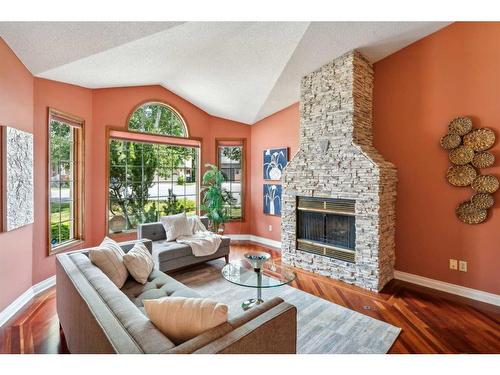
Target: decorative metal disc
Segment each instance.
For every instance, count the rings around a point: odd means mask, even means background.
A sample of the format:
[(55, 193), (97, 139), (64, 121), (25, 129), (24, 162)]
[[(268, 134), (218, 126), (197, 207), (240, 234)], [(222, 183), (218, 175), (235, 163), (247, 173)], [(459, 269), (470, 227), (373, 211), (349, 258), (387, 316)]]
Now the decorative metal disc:
[(470, 118), (466, 117), (458, 117), (454, 119), (449, 123), (449, 132), (452, 133), (462, 136), (468, 133), (472, 130), (472, 121)]
[(495, 141), (495, 133), (491, 129), (485, 128), (481, 128), (472, 131), (463, 137), (463, 144), (469, 147), (475, 151), (484, 151), (490, 148), (494, 145)]
[(468, 165), (461, 166), (453, 166), (448, 169), (446, 173), (446, 177), (448, 181), (451, 185), (460, 187), (469, 186), (473, 182), (477, 175), (476, 170), (472, 166)]
[(487, 210), (477, 208), (472, 202), (467, 201), (462, 203), (457, 207), (456, 212), (458, 219), (467, 224), (478, 224), (482, 222), (486, 219), (487, 215)]
[(475, 154), (472, 163), (472, 165), (478, 168), (487, 168), (493, 166), (493, 165), (495, 161), (495, 157), (492, 153), (488, 152), (480, 152)]
[(472, 183), (472, 189), (480, 193), (494, 193), (499, 187), (499, 183), (498, 179), (494, 176), (490, 175), (481, 175), (476, 177)]
[(462, 141), (460, 135), (453, 133), (449, 133), (447, 134), (441, 138), (440, 143), (440, 144), (444, 149), (449, 150), (453, 149), (459, 146), (461, 146), (460, 145)]
[(472, 196), (471, 201), (474, 205), (476, 207), (480, 209), (486, 209), (491, 208), (494, 204), (494, 199), (492, 195), (487, 193), (477, 193)]
[(449, 156), (450, 161), (454, 164), (457, 165), (464, 165), (469, 163), (473, 161), (474, 155), (474, 151), (470, 148), (466, 146), (460, 146), (450, 151)]

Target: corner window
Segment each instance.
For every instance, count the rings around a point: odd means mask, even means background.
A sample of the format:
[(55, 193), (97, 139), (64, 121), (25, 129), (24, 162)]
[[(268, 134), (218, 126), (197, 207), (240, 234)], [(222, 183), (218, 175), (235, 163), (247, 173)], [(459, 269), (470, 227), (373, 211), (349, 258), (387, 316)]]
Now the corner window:
[(82, 214), (83, 204), (83, 120), (54, 110), (49, 110), (48, 126), (49, 154), (49, 244), (50, 253), (56, 251), (75, 241), (83, 239), (83, 218)]
[(231, 192), (234, 199), (234, 203), (227, 205), (228, 215), (232, 220), (242, 220), (244, 216), (243, 192), (244, 190), (244, 155), (245, 151), (243, 138), (238, 140), (217, 140), (217, 165), (224, 175), (226, 180), (221, 186)]

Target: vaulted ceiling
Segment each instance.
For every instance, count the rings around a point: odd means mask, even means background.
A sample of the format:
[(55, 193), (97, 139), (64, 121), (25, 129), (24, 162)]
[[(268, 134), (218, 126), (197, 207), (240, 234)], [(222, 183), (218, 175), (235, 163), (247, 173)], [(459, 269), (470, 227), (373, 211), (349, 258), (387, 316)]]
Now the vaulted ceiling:
[(69, 83), (89, 88), (115, 87), (159, 84), (189, 101), (212, 115), (252, 124), (298, 101), (300, 80), (306, 74), (317, 69), (329, 61), (352, 49), (359, 49), (371, 62), (375, 62), (417, 40), (447, 25), (446, 22), (134, 22), (0, 22), (0, 35), (35, 76)]

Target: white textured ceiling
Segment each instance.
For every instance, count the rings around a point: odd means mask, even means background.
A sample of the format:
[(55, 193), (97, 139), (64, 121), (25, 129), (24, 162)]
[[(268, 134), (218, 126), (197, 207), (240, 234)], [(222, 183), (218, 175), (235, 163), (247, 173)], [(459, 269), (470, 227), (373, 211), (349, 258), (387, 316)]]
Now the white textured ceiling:
[(0, 34), (31, 72), (36, 76), (92, 88), (115, 87), (159, 84), (188, 100), (212, 115), (251, 124), (298, 101), (300, 80), (306, 74), (348, 51), (354, 49), (360, 50), (371, 62), (375, 62), (413, 42), (445, 26), (445, 22), (174, 22), (0, 22)]

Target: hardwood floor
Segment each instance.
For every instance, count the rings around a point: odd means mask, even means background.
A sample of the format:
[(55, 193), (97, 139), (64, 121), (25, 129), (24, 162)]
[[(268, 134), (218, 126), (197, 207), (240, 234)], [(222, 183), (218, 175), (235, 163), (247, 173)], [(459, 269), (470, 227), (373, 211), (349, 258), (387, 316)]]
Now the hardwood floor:
[[(388, 353), (500, 353), (500, 308), (406, 283), (394, 280), (380, 293), (375, 293), (302, 270), (296, 269), (297, 277), (292, 286), (340, 305), (402, 328), (402, 332)], [(63, 338), (60, 334), (56, 308), (56, 298), (55, 287), (37, 297), (0, 329), (0, 353), (67, 353), (67, 349)], [(231, 248), (231, 259), (239, 259), (247, 250), (264, 250), (270, 252), (275, 260), (279, 262), (279, 252), (253, 243), (234, 243)]]

